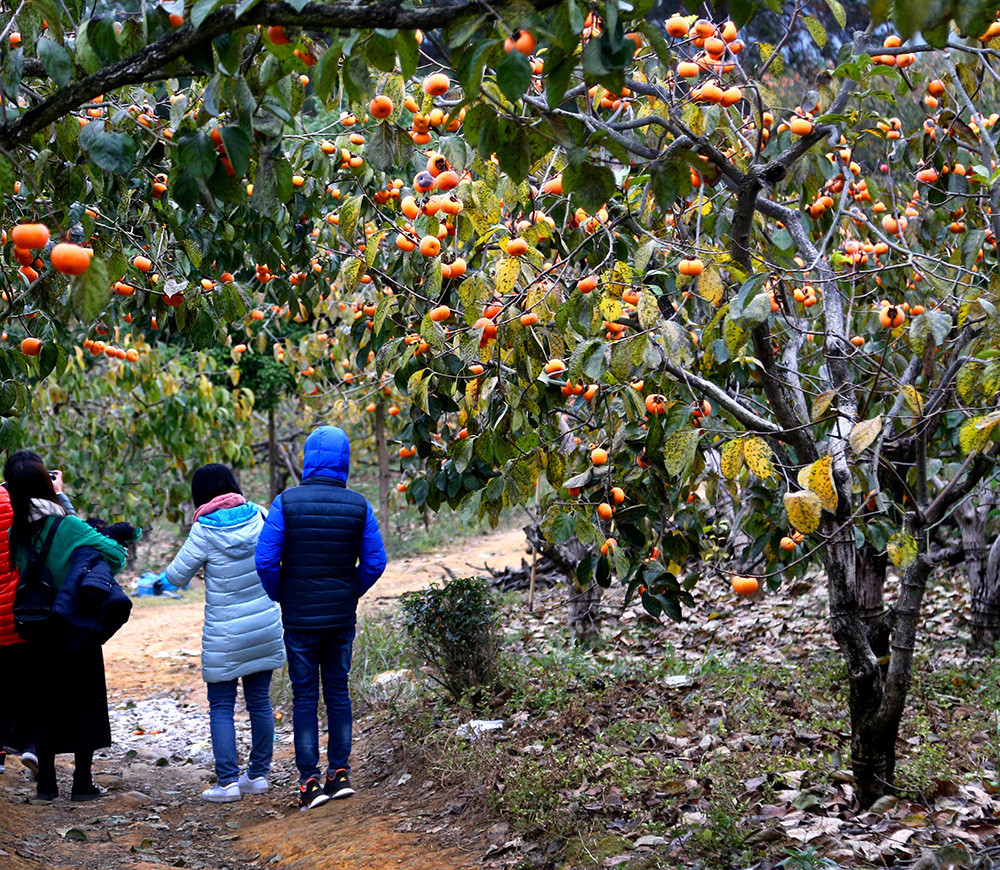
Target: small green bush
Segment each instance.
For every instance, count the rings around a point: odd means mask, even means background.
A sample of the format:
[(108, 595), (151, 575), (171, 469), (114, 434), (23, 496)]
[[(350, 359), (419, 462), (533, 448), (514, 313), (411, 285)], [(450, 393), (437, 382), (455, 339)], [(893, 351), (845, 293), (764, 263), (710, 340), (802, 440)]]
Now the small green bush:
[(483, 690), (493, 690), (500, 684), (502, 636), (499, 601), (483, 580), (475, 578), (457, 578), (444, 585), (402, 595), (401, 602), (405, 626), (417, 653), (433, 668), (432, 676), (456, 701), (468, 696), (481, 697)]

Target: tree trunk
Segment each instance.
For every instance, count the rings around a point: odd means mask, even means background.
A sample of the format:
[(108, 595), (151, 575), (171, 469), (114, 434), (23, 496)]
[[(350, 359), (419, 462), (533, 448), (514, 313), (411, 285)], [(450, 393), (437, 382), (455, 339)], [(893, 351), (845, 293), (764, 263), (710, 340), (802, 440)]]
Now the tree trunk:
[(385, 427), (385, 408), (384, 403), (380, 402), (376, 405), (374, 437), (375, 436), (378, 467), (379, 509), (379, 523), (384, 534), (388, 534), (390, 517), (389, 508), (389, 495), (390, 477), (389, 458), (386, 446)]
[[(871, 624), (864, 619), (858, 592), (859, 559), (856, 554), (853, 528), (841, 521), (830, 519), (824, 523), (824, 532), (830, 537), (824, 556), (828, 579), (832, 631), (848, 667), (851, 731), (851, 761), (857, 798), (863, 809), (893, 789), (895, 771), (895, 744), (911, 678), (912, 657), (922, 598), (930, 566), (921, 551), (902, 574), (900, 595), (893, 618), (883, 623), (885, 646), (892, 654), (884, 657), (876, 654)], [(866, 583), (879, 579), (880, 560), (863, 561)]]
[(973, 583), (970, 570), (971, 602), (971, 635), (969, 651), (976, 654), (991, 654), (1000, 640), (1000, 537), (993, 542), (989, 550), (985, 568), (980, 573), (978, 583)]
[(600, 631), (602, 618), (601, 605), (603, 589), (593, 578), (585, 587), (581, 587), (576, 577), (568, 578), (569, 584), (568, 611), (568, 628), (575, 645), (588, 649), (596, 646), (600, 639)]
[(595, 646), (600, 639), (600, 631), (603, 615), (601, 608), (603, 589), (593, 578), (584, 588), (577, 579), (577, 568), (582, 560), (591, 554), (592, 550), (584, 545), (575, 537), (554, 546), (546, 541), (538, 525), (532, 524), (524, 528), (528, 541), (542, 555), (550, 559), (567, 578), (568, 590), (568, 629), (575, 644), (587, 648)]
[(268, 459), (269, 481), (269, 501), (272, 503), (279, 493), (278, 470), (278, 455), (276, 437), (276, 430), (275, 411), (272, 407), (268, 412)]
[(856, 561), (854, 583), (860, 618), (866, 628), (869, 642), (873, 652), (883, 667), (887, 664), (886, 660), (889, 654), (889, 640), (893, 623), (893, 613), (884, 606), (884, 586), (888, 564), (888, 555), (884, 552), (879, 553), (867, 540), (862, 547), (856, 550)]
[(971, 634), (968, 650), (971, 654), (983, 655), (991, 653), (1000, 637), (1000, 538), (990, 546), (986, 543), (989, 512), (996, 502), (996, 495), (989, 487), (981, 486), (958, 507), (954, 514), (961, 531), (962, 548), (970, 587), (970, 623)]

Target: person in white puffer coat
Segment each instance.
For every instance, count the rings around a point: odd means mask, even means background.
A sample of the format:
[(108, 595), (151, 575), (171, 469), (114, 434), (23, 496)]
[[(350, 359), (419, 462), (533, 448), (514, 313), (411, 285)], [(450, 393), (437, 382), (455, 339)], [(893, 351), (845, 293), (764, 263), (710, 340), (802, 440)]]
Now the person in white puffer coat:
[[(202, 793), (203, 799), (219, 803), (239, 800), (243, 795), (267, 792), (274, 737), (274, 722), (270, 696), (271, 671), (283, 667), (285, 656), (280, 610), (265, 592), (255, 568), (255, 548), (265, 517), (265, 509), (246, 501), (231, 470), (220, 463), (197, 468), (192, 480), (192, 498), (196, 508), (195, 521), (186, 541), (164, 573), (167, 580), (176, 587), (186, 587), (197, 572), (203, 568), (206, 591), (202, 652), (202, 674), (207, 686), (210, 714), (211, 737), (218, 784)], [(241, 679), (251, 726), (252, 743), (248, 771), (241, 773), (238, 761), (234, 716), (237, 685)]]

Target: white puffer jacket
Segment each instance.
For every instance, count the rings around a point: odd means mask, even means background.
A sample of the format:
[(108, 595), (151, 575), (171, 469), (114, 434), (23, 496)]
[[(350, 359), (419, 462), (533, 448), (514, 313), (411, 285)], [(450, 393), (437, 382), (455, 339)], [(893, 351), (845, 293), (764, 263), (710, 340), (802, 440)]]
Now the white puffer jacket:
[(256, 544), (264, 521), (263, 509), (250, 503), (241, 506), (214, 511), (195, 522), (185, 543), (166, 570), (166, 578), (175, 586), (186, 587), (199, 569), (204, 569), (206, 592), (202, 653), (202, 674), (205, 682), (223, 682), (261, 671), (279, 669), (286, 661), (279, 607), (267, 597), (256, 571), (254, 560)]

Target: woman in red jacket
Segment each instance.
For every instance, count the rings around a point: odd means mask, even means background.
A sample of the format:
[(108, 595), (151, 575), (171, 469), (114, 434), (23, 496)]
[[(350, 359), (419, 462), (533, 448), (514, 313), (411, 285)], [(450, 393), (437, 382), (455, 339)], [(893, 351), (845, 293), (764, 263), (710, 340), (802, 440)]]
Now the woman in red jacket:
[(21, 751), (23, 764), (37, 775), (37, 758), (33, 751), (33, 728), (29, 716), (30, 705), (26, 701), (26, 684), (30, 664), (25, 643), (14, 628), (13, 608), (19, 573), (10, 565), (8, 535), (13, 519), (13, 513), (8, 492), (5, 486), (0, 486), (0, 673), (4, 674), (9, 687), (9, 703), (0, 704), (0, 774), (4, 771), (5, 757), (8, 750)]

